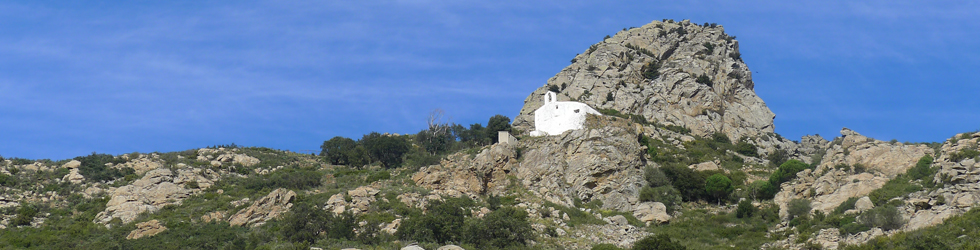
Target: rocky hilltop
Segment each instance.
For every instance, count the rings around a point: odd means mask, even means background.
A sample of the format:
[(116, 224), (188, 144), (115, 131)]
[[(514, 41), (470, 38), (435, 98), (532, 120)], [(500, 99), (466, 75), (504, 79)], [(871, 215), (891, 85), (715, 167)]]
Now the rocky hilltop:
[(689, 21), (674, 22), (670, 21), (656, 21), (637, 28), (626, 29), (591, 46), (588, 50), (572, 59), (572, 63), (527, 97), (521, 110), (513, 125), (529, 132), (533, 126), (533, 111), (541, 106), (541, 97), (548, 91), (558, 92), (560, 101), (570, 100), (585, 103), (598, 109), (610, 109), (621, 113), (642, 115), (647, 121), (690, 128), (696, 135), (710, 135), (718, 131), (733, 139), (774, 132), (773, 121), (775, 116), (755, 93), (751, 72), (742, 60), (737, 39), (725, 33), (723, 26), (694, 24)]

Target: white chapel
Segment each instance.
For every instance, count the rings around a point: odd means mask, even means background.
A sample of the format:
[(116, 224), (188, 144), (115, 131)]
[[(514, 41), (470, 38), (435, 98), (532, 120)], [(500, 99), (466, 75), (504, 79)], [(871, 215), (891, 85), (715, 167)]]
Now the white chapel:
[(557, 93), (549, 91), (543, 97), (543, 105), (534, 112), (535, 130), (530, 133), (531, 136), (535, 136), (558, 135), (568, 130), (583, 129), (587, 114), (601, 115), (599, 112), (583, 103), (567, 101), (557, 101)]

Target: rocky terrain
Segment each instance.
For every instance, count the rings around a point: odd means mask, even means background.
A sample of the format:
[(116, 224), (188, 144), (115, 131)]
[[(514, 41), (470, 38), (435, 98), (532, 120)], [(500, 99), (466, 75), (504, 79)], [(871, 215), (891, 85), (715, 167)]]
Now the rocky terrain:
[[(645, 244), (675, 245), (692, 249), (857, 249), (897, 237), (927, 237), (933, 245), (968, 249), (969, 230), (933, 237), (922, 233), (968, 215), (980, 200), (980, 133), (962, 133), (942, 143), (901, 143), (873, 139), (846, 128), (834, 139), (811, 134), (793, 142), (774, 133), (773, 114), (753, 90), (751, 72), (739, 56), (738, 42), (718, 25), (666, 20), (620, 31), (574, 57), (571, 64), (529, 95), (513, 124), (514, 140), (491, 144), (484, 131), (449, 131), (449, 124), (435, 126), (413, 135), (371, 133), (359, 140), (336, 138), (346, 151), (325, 142), (320, 156), (256, 147), (218, 146), (168, 153), (95, 154), (57, 161), (0, 158), (0, 248), (81, 249), (129, 248), (176, 249), (187, 246), (215, 249), (468, 249), (526, 248), (541, 249), (626, 249)], [(556, 91), (562, 101), (579, 101), (604, 112), (602, 116), (588, 115), (584, 128), (550, 136), (531, 137), (535, 111), (545, 91)], [(443, 144), (432, 144), (440, 133), (448, 136)]]

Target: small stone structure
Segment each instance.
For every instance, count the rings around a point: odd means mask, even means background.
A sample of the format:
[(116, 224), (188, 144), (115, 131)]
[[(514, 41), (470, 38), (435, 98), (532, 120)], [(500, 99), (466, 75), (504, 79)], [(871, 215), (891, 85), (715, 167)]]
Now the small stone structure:
[(511, 135), (509, 131), (498, 131), (498, 143), (501, 144), (513, 144), (517, 142), (517, 139), (513, 136)]
[(535, 136), (558, 135), (566, 131), (571, 130), (582, 129), (588, 113), (589, 114), (601, 115), (599, 112), (583, 103), (566, 101), (557, 101), (557, 93), (548, 91), (543, 97), (544, 104), (534, 112), (535, 130), (530, 133), (531, 136)]

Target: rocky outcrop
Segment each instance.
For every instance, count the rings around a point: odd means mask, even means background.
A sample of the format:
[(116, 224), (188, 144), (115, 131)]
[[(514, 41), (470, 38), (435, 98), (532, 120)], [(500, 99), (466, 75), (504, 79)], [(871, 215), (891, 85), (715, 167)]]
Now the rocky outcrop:
[(638, 201), (639, 190), (645, 183), (642, 169), (644, 165), (643, 154), (644, 150), (638, 141), (640, 128), (622, 119), (609, 117), (589, 116), (585, 129), (568, 131), (558, 136), (541, 137), (526, 139), (521, 142), (523, 160), (512, 171), (523, 186), (533, 193), (549, 201), (570, 206), (578, 199), (585, 203), (595, 200), (601, 200), (604, 208), (631, 212)]
[(161, 225), (159, 221), (154, 219), (149, 221), (138, 223), (136, 225), (137, 228), (131, 231), (125, 239), (139, 239), (139, 238), (152, 236), (163, 232), (167, 230), (166, 226)]
[(119, 218), (124, 223), (132, 222), (140, 213), (147, 212), (154, 212), (166, 205), (173, 204), (179, 204), (181, 200), (191, 195), (191, 191), (184, 188), (174, 182), (174, 176), (170, 169), (164, 168), (148, 171), (142, 178), (129, 185), (118, 188), (112, 191), (110, 200), (106, 205), (106, 209), (97, 215), (95, 221), (96, 223), (107, 224), (114, 218)]
[(253, 227), (262, 225), (267, 221), (287, 212), (292, 206), (291, 201), (295, 198), (296, 193), (290, 190), (279, 188), (271, 192), (266, 196), (258, 200), (248, 207), (229, 217), (229, 224), (233, 226), (243, 226), (247, 225)]
[(814, 172), (808, 169), (799, 173), (796, 180), (783, 184), (781, 191), (774, 197), (774, 202), (780, 206), (780, 215), (784, 217), (788, 216), (787, 203), (793, 199), (809, 199), (814, 212), (818, 210), (827, 213), (831, 212), (838, 206), (849, 198), (865, 196), (884, 185), (889, 179), (883, 176), (870, 173), (855, 173), (840, 169), (829, 170), (826, 174), (819, 176)]
[(115, 168), (124, 168), (128, 167), (133, 169), (137, 175), (141, 175), (149, 171), (160, 168), (164, 166), (159, 159), (155, 158), (151, 155), (142, 154), (137, 157), (131, 158), (127, 162), (120, 164), (114, 165)]
[[(329, 211), (333, 211), (335, 214), (339, 214), (348, 211), (354, 214), (358, 214), (369, 211), (370, 204), (376, 201), (375, 195), (379, 193), (379, 190), (371, 187), (362, 186), (344, 193), (339, 193), (331, 196), (324, 208)], [(350, 198), (349, 202), (345, 199)]]
[[(800, 172), (795, 180), (783, 184), (780, 191), (773, 200), (780, 206), (780, 215), (784, 217), (788, 215), (786, 208), (787, 203), (793, 199), (809, 199), (814, 210), (829, 213), (846, 200), (853, 197), (862, 197), (883, 186), (889, 180), (913, 167), (918, 160), (927, 154), (931, 154), (933, 150), (923, 145), (907, 145), (876, 140), (863, 136), (845, 127), (841, 132), (842, 136), (831, 142), (823, 159), (815, 171), (807, 170)], [(821, 138), (811, 138), (811, 142), (801, 145), (812, 145), (821, 143)]]
[(78, 184), (84, 182), (85, 177), (80, 174), (79, 169), (81, 162), (77, 160), (72, 160), (62, 165), (62, 168), (66, 168), (69, 169), (69, 173), (62, 178), (62, 182), (63, 181), (69, 182), (73, 184)]
[(980, 202), (980, 165), (975, 152), (980, 146), (980, 133), (970, 133), (966, 134), (959, 134), (943, 144), (940, 151), (942, 155), (934, 160), (933, 165), (938, 167), (938, 171), (933, 181), (940, 183), (941, 187), (935, 190), (918, 192), (911, 195), (906, 203), (905, 212), (908, 216), (908, 222), (903, 229), (910, 230), (936, 225), (942, 223), (944, 219), (964, 213)]
[(475, 156), (471, 156), (463, 152), (451, 155), (444, 160), (440, 164), (422, 168), (412, 178), (414, 182), (420, 186), (435, 190), (439, 193), (457, 197), (461, 194), (474, 195), (490, 194), (495, 195), (501, 195), (510, 183), (506, 175), (518, 166), (517, 153), (514, 149), (518, 146), (512, 144), (496, 144), (485, 148)]
[[(219, 175), (211, 170), (192, 169), (182, 168), (177, 170), (177, 175), (168, 168), (159, 168), (147, 172), (142, 178), (128, 185), (114, 189), (110, 193), (110, 199), (105, 210), (96, 215), (95, 223), (108, 224), (113, 218), (119, 218), (124, 223), (128, 223), (135, 219), (142, 212), (154, 212), (166, 205), (179, 204), (184, 199), (219, 179)], [(198, 181), (197, 188), (186, 187), (191, 180)], [(91, 192), (99, 192), (98, 189)]]
[(655, 21), (642, 27), (625, 30), (590, 47), (586, 52), (575, 57), (572, 63), (528, 96), (520, 113), (515, 119), (514, 126), (527, 131), (533, 130), (534, 112), (541, 104), (540, 99), (549, 89), (558, 91), (558, 101), (578, 101), (599, 109), (612, 109), (624, 114), (639, 114), (651, 122), (687, 127), (696, 135), (709, 135), (719, 131), (735, 139), (774, 132), (773, 120), (775, 116), (755, 93), (751, 72), (740, 58), (738, 41), (726, 34), (722, 26), (702, 26), (685, 21), (677, 22), (670, 21), (666, 22)]
[(860, 165), (867, 169), (882, 173), (889, 178), (905, 173), (909, 168), (913, 167), (918, 160), (927, 154), (932, 154), (934, 150), (924, 145), (908, 145), (881, 141), (866, 137), (844, 127), (841, 131), (842, 137), (835, 139), (833, 144), (828, 149), (817, 171), (833, 168), (839, 165), (855, 166)]
[(233, 148), (229, 149), (223, 148), (202, 148), (198, 150), (198, 155), (196, 160), (209, 162), (214, 166), (220, 166), (230, 164), (237, 164), (248, 167), (249, 166), (253, 166), (261, 162), (260, 160), (254, 157), (246, 155), (247, 154), (238, 153), (238, 148)]

